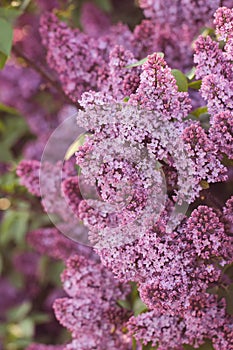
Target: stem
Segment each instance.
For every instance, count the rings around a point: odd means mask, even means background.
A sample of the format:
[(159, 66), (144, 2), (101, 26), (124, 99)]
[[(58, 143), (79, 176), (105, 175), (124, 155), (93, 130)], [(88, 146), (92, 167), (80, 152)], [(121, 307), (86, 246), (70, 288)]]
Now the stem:
[(76, 108), (81, 110), (83, 109), (79, 103), (78, 102), (74, 103), (64, 92), (59, 83), (50, 76), (42, 67), (38, 65), (34, 62), (17, 48), (17, 47), (13, 46), (12, 51), (15, 55), (15, 56), (24, 60), (26, 64), (40, 74), (40, 76), (44, 79), (60, 93), (65, 101), (70, 104), (75, 105)]

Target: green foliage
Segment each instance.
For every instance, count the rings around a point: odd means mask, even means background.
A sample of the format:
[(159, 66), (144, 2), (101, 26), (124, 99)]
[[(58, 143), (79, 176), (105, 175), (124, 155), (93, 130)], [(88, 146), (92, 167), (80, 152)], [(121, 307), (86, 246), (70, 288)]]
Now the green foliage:
[(198, 350), (214, 350), (213, 346), (212, 345), (211, 341), (207, 340), (206, 341), (206, 342), (198, 348), (199, 349), (193, 347), (189, 345), (184, 345), (184, 349), (187, 350), (195, 350), (193, 349)]
[(81, 135), (71, 144), (66, 152), (64, 159), (67, 160), (69, 160), (75, 153), (76, 152), (78, 151), (79, 147), (83, 145), (87, 136), (91, 134), (83, 134)]
[(188, 90), (188, 82), (186, 77), (181, 71), (176, 69), (172, 69), (172, 74), (176, 80), (176, 83), (178, 87), (178, 91), (183, 92), (187, 92)]
[(23, 240), (28, 229), (28, 224), (29, 218), (30, 216), (28, 211), (8, 210), (7, 210), (5, 214), (2, 222), (0, 226), (1, 235), (0, 238), (0, 243), (2, 246), (6, 246), (10, 241), (12, 241), (19, 245)]
[(27, 315), (30, 311), (32, 307), (32, 304), (28, 301), (26, 301), (21, 304), (17, 305), (17, 306), (12, 308), (8, 310), (7, 315), (7, 320), (10, 322), (19, 322), (23, 320)]
[(188, 118), (193, 119), (191, 120), (196, 120), (200, 121), (202, 127), (206, 130), (208, 130), (210, 126), (210, 121), (209, 123), (210, 118), (210, 114), (208, 114), (208, 110), (207, 106), (202, 106), (192, 111), (188, 116)]
[(24, 119), (18, 114), (11, 115), (16, 111), (10, 107), (4, 105), (0, 105), (0, 110), (8, 113), (9, 114), (0, 121), (0, 134), (1, 138), (0, 147), (0, 162), (8, 163), (14, 161), (14, 156), (12, 152), (12, 149), (23, 136), (29, 136), (30, 135), (28, 127)]
[(206, 114), (208, 110), (207, 107), (208, 106), (203, 106), (201, 107), (200, 107), (192, 111), (191, 114), (198, 118), (199, 117), (203, 114)]
[(137, 316), (142, 313), (148, 310), (147, 306), (143, 303), (139, 297), (134, 301), (133, 309), (135, 317), (136, 316)]
[(56, 261), (52, 263), (51, 259), (50, 258), (46, 256), (42, 256), (40, 260), (39, 271), (39, 281), (42, 286), (45, 286), (51, 283), (56, 286), (61, 286), (60, 275), (64, 269), (64, 263), (61, 261)]
[(0, 18), (0, 69), (3, 69), (7, 60), (8, 56), (9, 57), (11, 51), (13, 36), (13, 30), (11, 25), (6, 19), (2, 18)]
[(190, 80), (194, 79), (196, 71), (196, 68), (195, 67), (191, 67), (193, 68), (184, 75)]
[(201, 88), (202, 80), (195, 80), (197, 81), (193, 81), (188, 84), (188, 87), (193, 89), (198, 90)]
[(110, 0), (94, 0), (95, 4), (99, 7), (104, 11), (107, 12), (111, 12), (112, 8), (112, 4)]
[(23, 10), (21, 9), (12, 8), (0, 7), (0, 17), (12, 23), (14, 23), (14, 22), (17, 18), (18, 17), (22, 14), (23, 14)]

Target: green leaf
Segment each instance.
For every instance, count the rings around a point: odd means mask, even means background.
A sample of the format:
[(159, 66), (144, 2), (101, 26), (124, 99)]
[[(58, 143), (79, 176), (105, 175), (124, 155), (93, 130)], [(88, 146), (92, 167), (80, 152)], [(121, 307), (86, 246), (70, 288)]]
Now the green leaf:
[(131, 310), (130, 303), (126, 300), (118, 300), (117, 303), (118, 305), (125, 309), (130, 310)]
[(148, 310), (147, 306), (142, 302), (140, 298), (137, 298), (134, 303), (133, 307), (134, 313), (134, 315), (137, 316), (142, 313)]
[(184, 75), (186, 76), (189, 80), (191, 80), (195, 77), (196, 69), (195, 67), (191, 67), (193, 68), (188, 72)]
[(69, 147), (65, 155), (65, 160), (69, 160), (75, 153), (77, 150), (78, 152), (79, 147), (83, 145), (85, 141), (85, 138), (89, 135), (87, 134), (83, 134), (79, 136)]
[(28, 211), (7, 210), (5, 213), (3, 220), (0, 227), (0, 233), (1, 231), (0, 240), (0, 244), (5, 245), (9, 242), (12, 241), (18, 244), (23, 244), (24, 242), (24, 237), (27, 231), (29, 218), (30, 215)]
[(137, 343), (135, 338), (132, 338), (132, 350), (137, 350)]
[(110, 12), (112, 9), (112, 5), (110, 0), (95, 0), (96, 5), (102, 9), (102, 10), (106, 12)]
[(28, 317), (28, 318), (25, 319), (19, 323), (19, 327), (20, 327), (22, 333), (22, 337), (29, 338), (31, 338), (34, 334), (34, 324), (33, 320)]
[(192, 346), (188, 345), (184, 345), (184, 349), (187, 350), (214, 350), (213, 346), (212, 345), (211, 341), (207, 340), (209, 341), (207, 341), (197, 349), (198, 348), (193, 348)]
[(208, 27), (204, 27), (202, 31), (201, 30), (201, 35), (204, 37), (210, 36), (215, 34), (215, 32), (213, 28)]
[(22, 14), (23, 14), (23, 11), (19, 9), (9, 8), (0, 7), (0, 17), (12, 23), (18, 17)]
[(45, 313), (36, 313), (34, 314), (33, 314), (29, 317), (37, 324), (43, 324), (51, 321), (51, 318), (49, 314)]
[(164, 58), (164, 53), (162, 52), (157, 52), (157, 55), (162, 58)]
[(130, 68), (137, 67), (143, 65), (148, 59), (148, 57), (144, 58), (136, 62), (126, 66), (124, 67), (128, 69)]
[(8, 57), (9, 57), (11, 51), (13, 36), (13, 31), (12, 27), (9, 22), (2, 18), (0, 18), (0, 68), (1, 70), (4, 66)]
[(198, 90), (201, 88), (202, 80), (195, 80), (197, 81), (190, 82), (188, 85), (188, 87), (193, 89)]
[(18, 115), (19, 115), (19, 112), (14, 108), (8, 106), (1, 103), (0, 104), (0, 110), (1, 112), (5, 112), (9, 114)]
[(178, 87), (178, 91), (183, 92), (187, 92), (188, 90), (188, 82), (186, 77), (181, 71), (176, 69), (172, 69), (172, 74), (176, 80), (177, 85)]
[(13, 155), (8, 146), (3, 144), (4, 143), (1, 143), (0, 152), (0, 162), (7, 163), (13, 160)]
[(200, 117), (200, 115), (205, 114), (208, 112), (207, 106), (204, 106), (200, 107), (192, 111), (191, 114), (197, 117)]
[(23, 320), (27, 315), (31, 309), (32, 307), (31, 303), (27, 301), (19, 305), (8, 310), (7, 315), (8, 322), (19, 322)]
[(9, 55), (6, 55), (0, 51), (0, 69), (3, 69), (6, 63), (8, 56)]
[(12, 147), (22, 136), (28, 132), (28, 127), (25, 121), (21, 116), (21, 118), (18, 116), (10, 117), (5, 120), (5, 132), (3, 136), (3, 140), (4, 144), (8, 146), (8, 147)]
[(233, 315), (233, 283), (226, 287), (220, 286), (218, 290), (218, 296), (221, 298), (225, 298), (226, 302), (226, 308), (227, 312), (231, 315)]

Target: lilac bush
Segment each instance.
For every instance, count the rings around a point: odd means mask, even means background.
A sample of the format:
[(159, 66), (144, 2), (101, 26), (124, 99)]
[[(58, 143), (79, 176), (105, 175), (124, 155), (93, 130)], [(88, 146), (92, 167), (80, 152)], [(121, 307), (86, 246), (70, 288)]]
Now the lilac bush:
[[(116, 17), (124, 2), (83, 1), (82, 6), (66, 1), (47, 3), (37, 0), (37, 12), (32, 8), (19, 17), (15, 25), (15, 35), (11, 57), (0, 75), (0, 97), (7, 111), (19, 111), (28, 122), (29, 130), (22, 147), (18, 141), (8, 150), (15, 155), (15, 159), (3, 160), (3, 175), (12, 164), (20, 182), (12, 194), (4, 183), (4, 196), (14, 199), (19, 194), (19, 203), (22, 199), (32, 218), (25, 227), (22, 239), (28, 250), (14, 256), (14, 268), (22, 273), (28, 286), (19, 293), (11, 285), (12, 298), (5, 298), (10, 305), (29, 298), (35, 305), (37, 296), (43, 310), (53, 303), (54, 314), (59, 322), (69, 333), (61, 336), (58, 341), (40, 335), (43, 329), (37, 327), (25, 345), (26, 350), (102, 350), (106, 349), (135, 350), (184, 350), (188, 349), (217, 350), (233, 350), (233, 101), (233, 1), (184, 1), (139, 0), (136, 23)], [(53, 272), (48, 272), (46, 289), (36, 285), (41, 279), (40, 271), (45, 259), (51, 259), (51, 265), (60, 260), (66, 266), (61, 275), (62, 286), (53, 283)], [(70, 139), (70, 147), (64, 157), (60, 147), (70, 137), (63, 123), (72, 113), (77, 129), (77, 140)], [(64, 132), (57, 140), (53, 134), (63, 124)], [(29, 37), (25, 33), (25, 23), (31, 26)], [(37, 38), (34, 52), (32, 45), (33, 34)], [(57, 158), (50, 162), (47, 157), (54, 154)], [(21, 147), (21, 158), (17, 152), (17, 147)], [(135, 5), (125, 3), (132, 10)], [(3, 277), (2, 286), (8, 286)]]

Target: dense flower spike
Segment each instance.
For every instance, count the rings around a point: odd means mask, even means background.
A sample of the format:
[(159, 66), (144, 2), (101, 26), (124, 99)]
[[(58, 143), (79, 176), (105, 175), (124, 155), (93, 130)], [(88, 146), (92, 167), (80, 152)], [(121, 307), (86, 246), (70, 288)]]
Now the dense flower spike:
[(204, 180), (211, 183), (223, 181), (227, 179), (226, 173), (227, 169), (223, 166), (218, 158), (217, 150), (214, 143), (211, 138), (209, 138), (205, 131), (198, 122), (196, 122), (185, 128), (182, 136), (185, 143), (185, 147), (187, 147), (187, 151), (189, 155), (193, 160), (195, 164), (195, 169), (198, 178), (199, 176), (199, 181)]
[(205, 37), (199, 36), (194, 45), (195, 45), (194, 63), (198, 64), (197, 65), (196, 74), (196, 78), (201, 78), (207, 75), (216, 74), (216, 75), (220, 74), (229, 79), (233, 74), (233, 70), (232, 66), (230, 62), (227, 58), (225, 54), (219, 47), (219, 43), (215, 41), (209, 36)]
[(17, 174), (20, 178), (20, 180), (21, 184), (25, 186), (31, 193), (37, 196), (40, 196), (39, 172), (40, 168), (40, 162), (35, 160), (24, 160), (18, 165), (17, 170)]
[(224, 48), (227, 54), (228, 58), (232, 60), (233, 56), (233, 10), (225, 7), (224, 7), (217, 9), (215, 16), (215, 20), (214, 22), (216, 26), (216, 32), (219, 36), (219, 39), (225, 41), (226, 43)]
[(220, 221), (214, 210), (206, 206), (200, 206), (193, 211), (190, 217), (187, 222), (186, 235), (187, 239), (192, 242), (198, 256), (202, 257), (204, 259), (209, 259), (213, 256), (220, 256), (224, 258), (228, 256), (226, 253), (230, 242), (230, 239), (227, 243), (227, 237), (225, 234), (223, 225)]
[(223, 215), (222, 219), (225, 225), (226, 231), (227, 234), (232, 236), (233, 234), (233, 195), (226, 203), (223, 209)]
[(56, 315), (60, 322), (71, 331), (74, 339), (73, 343), (68, 346), (67, 349), (93, 349), (102, 350), (105, 346), (114, 349), (121, 349), (123, 350), (130, 349), (130, 338), (122, 333), (122, 328), (129, 314), (117, 305), (117, 300), (125, 298), (130, 288), (116, 281), (111, 274), (98, 263), (92, 263), (76, 255), (68, 260), (67, 267), (62, 276), (64, 288), (70, 298), (57, 299), (54, 305)]
[(130, 331), (138, 340), (142, 340), (144, 344), (152, 343), (153, 346), (158, 346), (158, 350), (170, 350), (168, 349), (180, 350), (184, 349), (183, 345), (188, 344), (192, 345), (196, 348), (203, 344), (206, 338), (213, 339), (213, 345), (215, 350), (225, 350), (232, 349), (232, 317), (226, 314), (223, 301), (218, 302), (216, 297), (209, 295), (204, 298), (197, 295), (193, 297), (189, 309), (185, 314), (183, 318), (166, 314), (162, 315), (155, 311), (151, 311), (131, 318), (128, 324)]
[(232, 48), (233, 33), (232, 10), (222, 7), (217, 10), (215, 17), (216, 32), (218, 35), (218, 40), (226, 41), (222, 49), (220, 49), (220, 42), (215, 42), (209, 37), (205, 38), (199, 37), (195, 44), (195, 51), (194, 60), (197, 65), (197, 77), (202, 78), (201, 95), (207, 101), (208, 111), (212, 116), (221, 112), (233, 109), (232, 100), (233, 83), (232, 56), (233, 49)]
[(183, 0), (179, 1), (177, 0), (173, 1), (169, 0), (164, 1), (158, 0), (139, 0), (139, 4), (144, 11), (146, 17), (151, 18), (154, 22), (158, 21), (164, 23), (170, 23), (174, 25), (180, 25), (183, 23), (191, 23), (197, 26), (197, 24), (201, 25), (208, 24), (208, 22), (212, 17), (215, 11), (220, 6), (221, 0), (206, 1), (202, 0), (195, 1), (191, 0), (192, 1)]
[(78, 178), (77, 176), (73, 176), (71, 177), (67, 177), (62, 183), (62, 189), (64, 196), (65, 200), (67, 201), (69, 206), (73, 212), (73, 213), (77, 215), (78, 213), (78, 208), (82, 198), (81, 196)]
[(27, 240), (30, 245), (37, 251), (41, 254), (45, 254), (53, 258), (65, 260), (69, 258), (70, 256), (78, 253), (91, 259), (92, 257), (95, 258), (95, 254), (94, 254), (92, 249), (88, 247), (74, 242), (64, 236), (55, 228), (42, 228), (29, 232), (27, 235)]
[(230, 81), (222, 76), (220, 75), (212, 74), (204, 77), (202, 81), (201, 91), (203, 98), (207, 101), (208, 111), (213, 115), (228, 110), (233, 111), (233, 81)]
[(77, 100), (83, 92), (89, 89), (96, 89), (108, 76), (108, 64), (110, 50), (116, 45), (127, 44), (131, 36), (129, 29), (125, 26), (121, 24), (111, 27), (108, 33), (98, 38), (92, 38), (77, 29), (71, 30), (66, 24), (59, 21), (55, 15), (47, 14), (42, 18), (41, 25), (41, 34), (43, 42), (48, 51), (47, 56), (47, 60), (50, 66), (57, 72), (62, 83), (63, 88), (66, 94), (70, 96), (73, 101)]
[(121, 46), (117, 46), (110, 52), (109, 69), (109, 91), (113, 96), (115, 98), (121, 100), (125, 97), (129, 97), (133, 93), (135, 92), (139, 84), (139, 75), (140, 69), (136, 68), (130, 69), (126, 67), (129, 66), (137, 61), (131, 52), (126, 50)]
[(84, 32), (92, 37), (98, 38), (100, 36), (107, 33), (110, 28), (111, 22), (108, 16), (95, 5), (91, 2), (86, 2), (83, 4), (82, 11), (80, 21)]
[(209, 131), (211, 140), (216, 144), (219, 151), (219, 152), (226, 154), (230, 159), (233, 159), (233, 114), (229, 112), (221, 112), (223, 113), (216, 114), (211, 120), (211, 126)]
[(172, 118), (180, 120), (186, 116), (191, 108), (189, 99), (187, 93), (178, 92), (178, 87), (169, 67), (167, 65), (164, 59), (158, 54), (151, 55), (143, 66), (143, 71), (140, 77), (140, 84), (135, 94), (130, 97), (129, 103), (134, 104), (139, 104), (143, 108), (154, 110), (162, 115), (166, 121)]

